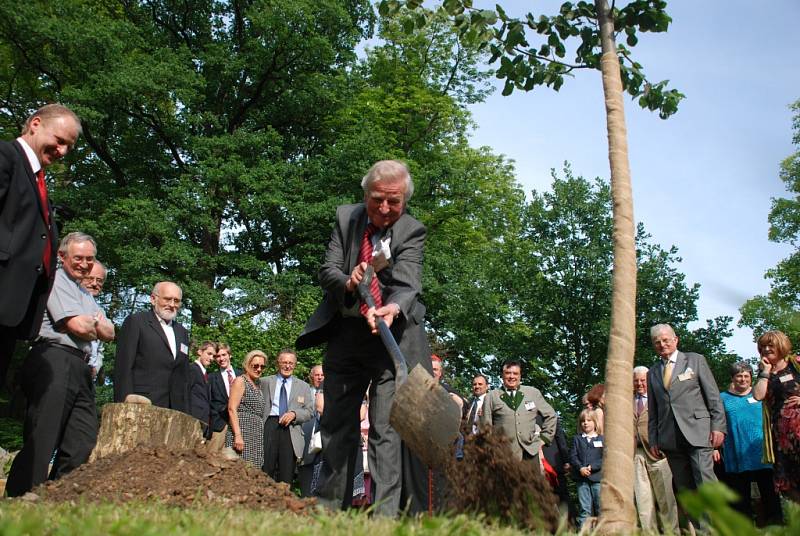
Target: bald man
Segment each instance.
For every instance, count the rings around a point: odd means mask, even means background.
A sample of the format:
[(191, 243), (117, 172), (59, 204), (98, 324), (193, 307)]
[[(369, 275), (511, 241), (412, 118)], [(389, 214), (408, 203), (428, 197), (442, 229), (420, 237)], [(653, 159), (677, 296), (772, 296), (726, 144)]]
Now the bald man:
[(49, 104), (39, 109), (28, 118), (19, 137), (13, 142), (0, 141), (0, 385), (5, 384), (5, 375), (18, 340), (33, 340), (38, 336), (50, 290), (53, 284), (56, 270), (58, 236), (53, 209), (49, 201), (45, 177), (45, 169), (63, 157), (72, 149), (81, 131), (80, 121), (72, 111), (60, 104)]
[(175, 320), (182, 303), (182, 289), (174, 283), (166, 281), (156, 284), (150, 297), (152, 309), (130, 315), (123, 323), (117, 345), (114, 378), (114, 402), (124, 402), (129, 393), (145, 396), (156, 406), (189, 412), (188, 396), (189, 372), (189, 332)]

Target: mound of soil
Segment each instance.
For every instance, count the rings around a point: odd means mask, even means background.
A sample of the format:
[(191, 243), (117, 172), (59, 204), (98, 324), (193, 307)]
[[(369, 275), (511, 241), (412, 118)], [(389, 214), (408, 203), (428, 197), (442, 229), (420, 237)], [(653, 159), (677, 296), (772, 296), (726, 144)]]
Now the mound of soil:
[(533, 531), (555, 532), (559, 522), (557, 497), (537, 466), (529, 462), (521, 462), (513, 454), (507, 437), (488, 429), (465, 438), (463, 461), (452, 459), (446, 469), (449, 486), (448, 506), (451, 511), (482, 514), (503, 524), (508, 524)]
[(123, 454), (108, 456), (82, 466), (56, 481), (49, 481), (34, 490), (43, 500), (55, 502), (85, 500), (91, 502), (117, 502), (156, 500), (168, 505), (184, 507), (194, 505), (239, 505), (254, 509), (290, 511), (300, 514), (309, 513), (316, 501), (312, 499), (301, 499), (291, 492), (287, 484), (274, 482), (259, 469), (239, 459), (227, 459), (218, 454), (211, 455), (201, 449), (176, 451), (140, 447)]

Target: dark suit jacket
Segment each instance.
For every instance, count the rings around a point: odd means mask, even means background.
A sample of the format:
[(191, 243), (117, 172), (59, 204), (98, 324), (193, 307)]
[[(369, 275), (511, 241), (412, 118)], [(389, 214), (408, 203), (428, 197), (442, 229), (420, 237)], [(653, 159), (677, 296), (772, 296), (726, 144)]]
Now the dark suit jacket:
[(210, 386), (202, 370), (197, 362), (192, 362), (189, 366), (189, 372), (190, 414), (202, 422), (204, 436), (210, 437), (209, 429), (210, 413)]
[(660, 360), (649, 369), (648, 376), (648, 435), (650, 445), (666, 451), (678, 449), (677, 430), (681, 432), (690, 445), (697, 447), (710, 447), (709, 438), (711, 430), (726, 433), (726, 417), (715, 380), (703, 356), (695, 353), (685, 353), (678, 351), (668, 390), (664, 387)]
[(127, 394), (138, 394), (149, 398), (154, 405), (183, 411), (189, 414), (189, 335), (187, 330), (177, 322), (173, 322), (176, 341), (177, 356), (173, 358), (166, 336), (154, 312), (150, 310), (132, 314), (123, 323), (117, 343), (114, 377), (114, 402), (123, 402)]
[[(220, 432), (228, 424), (229, 418), (227, 409), (229, 396), (225, 386), (225, 381), (220, 370), (209, 374), (210, 401), (211, 423), (211, 430), (214, 432)], [(234, 377), (241, 375), (242, 371), (234, 368)]]
[[(58, 239), (52, 207), (48, 207), (51, 225), (48, 229), (44, 219), (35, 177), (20, 143), (16, 142), (0, 142), (0, 326), (15, 327), (19, 325), (18, 338), (33, 339), (38, 333), (56, 268)], [(50, 237), (51, 260), (49, 285), (40, 287), (38, 295), (33, 295), (37, 280), (46, 271), (42, 264), (43, 254), (48, 236)]]
[[(384, 304), (397, 303), (402, 313), (393, 323), (392, 330), (411, 369), (416, 364), (421, 364), (430, 372), (430, 353), (423, 325), (426, 307), (420, 302), (423, 253), (426, 230), (422, 224), (406, 213), (401, 216), (385, 233), (383, 239), (389, 238), (392, 264), (377, 273), (380, 284)], [(320, 283), (325, 293), (323, 301), (309, 319), (303, 331), (296, 341), (297, 348), (302, 349), (321, 344), (328, 340), (328, 329), (343, 307), (349, 307), (358, 300), (356, 293), (346, 293), (345, 285), (358, 259), (361, 241), (367, 224), (366, 210), (364, 203), (337, 207), (336, 222), (319, 275)]]

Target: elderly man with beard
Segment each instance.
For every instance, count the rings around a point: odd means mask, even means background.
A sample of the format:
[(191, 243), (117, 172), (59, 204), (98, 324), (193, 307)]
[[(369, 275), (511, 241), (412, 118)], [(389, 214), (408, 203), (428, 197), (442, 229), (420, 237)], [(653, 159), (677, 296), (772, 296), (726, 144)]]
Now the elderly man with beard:
[(117, 346), (114, 383), (114, 402), (124, 402), (128, 395), (135, 394), (146, 397), (156, 406), (173, 409), (189, 413), (189, 335), (187, 330), (175, 320), (182, 302), (182, 290), (175, 283), (164, 281), (156, 284), (150, 297), (152, 310), (131, 314), (123, 323)]
[(98, 425), (91, 372), (88, 362), (91, 350), (91, 342), (97, 339), (109, 341), (114, 339), (114, 328), (92, 298), (78, 283), (91, 272), (96, 254), (95, 243), (91, 236), (81, 233), (69, 233), (57, 248), (62, 267), (57, 270), (38, 336), (21, 369), (21, 385), (27, 400), (23, 448), (13, 462), (6, 488), (9, 497), (20, 496), (47, 479), (49, 462), (56, 451), (49, 478), (56, 479), (87, 461), (96, 441)]

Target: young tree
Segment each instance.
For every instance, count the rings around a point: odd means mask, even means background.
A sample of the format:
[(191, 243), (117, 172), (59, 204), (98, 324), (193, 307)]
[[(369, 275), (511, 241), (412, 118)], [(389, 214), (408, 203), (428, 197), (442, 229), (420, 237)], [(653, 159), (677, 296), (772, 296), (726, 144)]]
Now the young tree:
[(795, 197), (773, 199), (769, 217), (769, 237), (771, 241), (789, 244), (794, 248), (794, 252), (775, 267), (766, 272), (766, 277), (772, 280), (769, 293), (765, 295), (756, 296), (745, 303), (740, 310), (741, 316), (740, 325), (751, 327), (758, 334), (775, 329), (783, 331), (789, 336), (796, 348), (800, 343), (800, 264), (800, 188), (800, 99), (790, 107), (795, 113), (793, 121), (794, 134), (793, 141), (798, 150), (783, 161), (781, 165), (780, 177), (787, 189)]
[[(639, 64), (631, 60), (629, 50), (615, 41), (616, 35), (624, 31), (628, 45), (632, 47), (637, 43), (637, 32), (666, 31), (670, 19), (665, 12), (666, 2), (662, 0), (635, 0), (620, 8), (611, 8), (606, 0), (565, 2), (556, 16), (535, 18), (531, 12), (523, 19), (509, 17), (501, 6), (486, 10), (475, 9), (471, 0), (443, 0), (442, 9), (449, 14), (464, 40), (486, 44), (492, 52), (492, 58), (502, 61), (496, 75), (506, 80), (504, 94), (510, 94), (514, 88), (529, 90), (541, 85), (560, 88), (566, 75), (579, 68), (601, 70), (606, 109), (612, 196), (614, 205), (614, 263), (611, 320), (606, 375), (608, 412), (605, 473), (603, 478), (601, 529), (605, 533), (630, 532), (636, 526), (633, 503), (632, 460), (633, 436), (630, 391), (635, 340), (636, 257), (634, 241), (635, 231), (622, 92), (626, 89), (644, 107), (659, 111), (663, 118), (675, 112), (682, 95), (675, 90), (667, 91), (665, 82), (651, 84), (646, 81)], [(405, 7), (414, 11), (422, 4), (422, 0), (381, 0), (381, 13), (390, 13)], [(574, 63), (565, 62), (566, 51), (565, 41), (571, 38), (580, 38)], [(422, 11), (408, 25), (410, 29), (427, 21)], [(529, 34), (537, 34), (545, 39), (541, 46), (530, 43)]]

